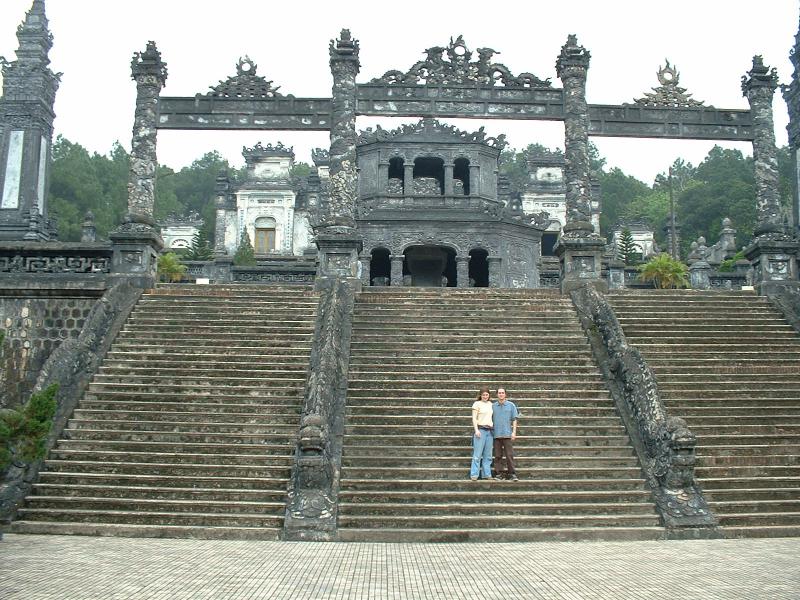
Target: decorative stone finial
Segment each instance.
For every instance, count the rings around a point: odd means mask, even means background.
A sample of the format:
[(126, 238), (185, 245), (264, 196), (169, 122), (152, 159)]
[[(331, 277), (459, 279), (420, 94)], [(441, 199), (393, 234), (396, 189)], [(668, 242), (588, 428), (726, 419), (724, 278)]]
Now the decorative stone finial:
[(556, 62), (556, 70), (558, 77), (562, 79), (570, 71), (576, 69), (581, 69), (585, 71), (589, 66), (591, 56), (590, 52), (578, 44), (576, 34), (569, 34), (567, 41), (561, 49), (561, 52)]
[(359, 59), (359, 41), (352, 38), (351, 33), (349, 29), (342, 29), (338, 40), (331, 40), (329, 48), (330, 57), (331, 61), (338, 60), (349, 60), (358, 63)]
[(158, 50), (154, 41), (148, 41), (145, 52), (135, 52), (132, 59), (131, 66), (132, 78), (138, 82), (141, 79), (145, 80), (149, 77), (155, 78), (155, 82), (159, 83), (162, 88), (167, 78), (167, 72), (166, 63), (161, 60), (161, 54)]
[(759, 88), (768, 88), (771, 94), (777, 88), (778, 82), (777, 72), (775, 68), (770, 69), (768, 66), (764, 65), (763, 58), (760, 54), (753, 57), (753, 64), (751, 70), (744, 76), (742, 76), (742, 90), (743, 96), (748, 96), (749, 91), (754, 91)]

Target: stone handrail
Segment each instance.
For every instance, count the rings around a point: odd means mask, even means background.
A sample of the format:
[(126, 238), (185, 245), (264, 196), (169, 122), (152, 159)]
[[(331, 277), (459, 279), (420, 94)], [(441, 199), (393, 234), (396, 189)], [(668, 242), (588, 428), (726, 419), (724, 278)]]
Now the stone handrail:
[(653, 492), (658, 510), (670, 537), (707, 537), (714, 534), (717, 523), (694, 479), (696, 438), (682, 419), (669, 416), (661, 398), (655, 376), (637, 348), (629, 345), (614, 311), (603, 296), (588, 284), (571, 292), (572, 300), (578, 312), (582, 325), (588, 336), (596, 359), (601, 369), (639, 457), (646, 478)]
[(336, 539), (336, 530), (343, 432), (348, 375), (351, 329), (355, 296), (354, 283), (348, 279), (331, 277), (318, 280), (317, 285), (320, 295), (313, 339), (302, 414), (284, 524), (284, 538), (288, 540), (304, 540), (327, 541)]

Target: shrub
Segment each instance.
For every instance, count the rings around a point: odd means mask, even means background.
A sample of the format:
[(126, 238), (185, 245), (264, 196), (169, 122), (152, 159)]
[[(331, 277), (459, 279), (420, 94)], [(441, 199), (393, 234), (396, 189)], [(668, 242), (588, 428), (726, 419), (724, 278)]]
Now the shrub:
[(236, 266), (255, 266), (257, 263), (254, 250), (247, 230), (245, 230), (242, 235), (239, 246), (234, 254), (233, 263)]
[(0, 471), (5, 470), (14, 459), (29, 463), (44, 458), (46, 438), (50, 431), (56, 410), (56, 401), (55, 396), (58, 390), (58, 384), (53, 384), (43, 391), (32, 395), (28, 402), (19, 409), (7, 409), (0, 411)]
[(187, 270), (187, 266), (182, 264), (179, 258), (176, 254), (170, 252), (160, 256), (157, 265), (157, 270), (160, 281), (175, 282), (180, 281)]
[(639, 279), (645, 282), (652, 282), (656, 288), (660, 289), (677, 288), (683, 288), (688, 287), (689, 283), (688, 278), (688, 268), (685, 264), (678, 260), (674, 259), (666, 253), (662, 253), (639, 267)]

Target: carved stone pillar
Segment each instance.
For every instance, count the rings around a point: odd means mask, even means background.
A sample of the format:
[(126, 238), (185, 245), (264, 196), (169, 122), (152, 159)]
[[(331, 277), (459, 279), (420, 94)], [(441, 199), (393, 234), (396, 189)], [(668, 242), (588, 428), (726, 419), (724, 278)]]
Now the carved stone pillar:
[(699, 257), (689, 268), (690, 274), (690, 284), (692, 289), (701, 290), (706, 290), (710, 288), (710, 275), (712, 268), (706, 259), (707, 253), (707, 249), (704, 245), (697, 249)]
[(112, 268), (115, 273), (123, 275), (133, 284), (150, 287), (155, 278), (158, 255), (163, 248), (163, 242), (155, 227), (153, 215), (157, 165), (156, 147), (157, 131), (157, 101), (167, 76), (166, 64), (161, 59), (161, 55), (153, 41), (149, 41), (145, 51), (134, 53), (131, 65), (132, 77), (137, 83), (137, 97), (133, 131), (128, 188), (128, 211), (124, 221), (109, 237), (112, 243)]
[(469, 287), (469, 265), (470, 257), (461, 255), (460, 255), (456, 257), (456, 267), (457, 287), (461, 288), (465, 288)]
[(501, 257), (495, 256), (487, 256), (488, 274), (488, 286), (491, 288), (500, 288), (502, 283), (501, 270), (502, 261)]
[(215, 187), (216, 194), (215, 199), (216, 216), (215, 221), (215, 243), (214, 252), (215, 256), (223, 256), (227, 254), (225, 242), (226, 224), (226, 210), (228, 206), (228, 197), (230, 186), (230, 181), (226, 171), (221, 171), (216, 178)]
[(408, 196), (413, 194), (413, 171), (414, 167), (413, 162), (410, 164), (404, 164), (404, 168), (403, 191), (404, 195)]
[(752, 243), (745, 251), (745, 255), (754, 267), (754, 284), (760, 293), (770, 294), (770, 287), (797, 281), (797, 240), (784, 229), (779, 199), (777, 159), (772, 112), (772, 100), (777, 84), (776, 71), (765, 66), (760, 56), (754, 56), (752, 68), (742, 80), (742, 91), (750, 103), (754, 130), (753, 150), (755, 173), (757, 212), (757, 222)]
[(454, 192), (453, 172), (454, 166), (451, 164), (444, 164), (444, 195), (448, 196), (452, 196)]
[(378, 194), (385, 194), (388, 186), (389, 163), (380, 163), (378, 166), (378, 175), (377, 190)]
[(136, 81), (137, 94), (130, 160), (130, 173), (128, 187), (128, 220), (133, 222), (154, 225), (153, 216), (157, 163), (156, 149), (157, 135), (157, 108), (158, 98), (167, 78), (166, 64), (161, 59), (161, 55), (153, 41), (149, 41), (145, 51), (135, 53), (131, 64), (132, 78)]
[(355, 206), (358, 192), (357, 187), (355, 110), (356, 106), (356, 88), (355, 79), (360, 67), (358, 41), (352, 39), (349, 30), (343, 29), (338, 40), (331, 40), (329, 48), (330, 64), (333, 81), (332, 89), (328, 192), (326, 201), (320, 203), (320, 220), (314, 231), (319, 254), (317, 279), (324, 277), (356, 278), (358, 269), (358, 257), (363, 242), (355, 227)]
[(567, 293), (587, 282), (604, 291), (608, 285), (601, 278), (601, 263), (604, 243), (592, 225), (591, 177), (589, 163), (588, 141), (589, 119), (585, 90), (590, 54), (584, 47), (578, 45), (576, 36), (571, 34), (562, 49), (556, 63), (557, 73), (563, 84), (565, 135), (566, 222), (555, 251), (561, 262), (561, 293)]
[(481, 193), (480, 184), (480, 169), (479, 165), (469, 164), (469, 195), (478, 195)]
[(360, 269), (360, 276), (361, 282), (363, 286), (370, 286), (370, 281), (371, 273), (370, 275), (371, 263), (371, 254), (361, 254), (359, 258), (361, 266)]
[(607, 272), (608, 284), (609, 289), (625, 289), (625, 263), (616, 259), (609, 260)]
[(97, 242), (96, 229), (93, 212), (90, 210), (86, 212), (82, 225), (81, 242), (92, 243)]
[(755, 237), (767, 233), (783, 232), (783, 223), (780, 207), (778, 184), (777, 157), (772, 110), (772, 103), (774, 92), (777, 86), (777, 74), (775, 69), (770, 69), (764, 65), (761, 56), (754, 56), (752, 68), (742, 82), (742, 90), (750, 104), (754, 130), (753, 151), (755, 174), (757, 213), (757, 222), (754, 232)]
[(390, 286), (394, 286), (398, 287), (403, 286), (403, 265), (405, 257), (402, 255), (391, 255), (390, 258), (391, 263), (390, 278)]
[(789, 56), (794, 68), (790, 84), (782, 86), (782, 93), (788, 109), (789, 117), (789, 122), (787, 126), (790, 152), (793, 166), (793, 177), (795, 181), (792, 213), (793, 225), (793, 232), (800, 235), (800, 29), (795, 38), (795, 44)]

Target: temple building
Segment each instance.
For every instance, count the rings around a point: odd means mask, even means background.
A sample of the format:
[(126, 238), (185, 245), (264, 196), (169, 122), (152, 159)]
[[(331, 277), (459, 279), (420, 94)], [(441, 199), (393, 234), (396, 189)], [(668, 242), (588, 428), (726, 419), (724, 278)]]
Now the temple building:
[(162, 238), (164, 242), (165, 249), (172, 250), (187, 250), (191, 247), (194, 236), (199, 234), (200, 230), (203, 225), (203, 221), (199, 214), (194, 211), (185, 216), (172, 213), (159, 223)]
[[(555, 153), (540, 157), (531, 171), (531, 185), (513, 198), (507, 180), (498, 175), (499, 154), (505, 145), (504, 137), (490, 138), (481, 130), (469, 133), (433, 119), (424, 119), (415, 124), (401, 126), (394, 130), (368, 129), (360, 133), (357, 144), (358, 184), (356, 223), (363, 240), (361, 271), (364, 283), (372, 286), (539, 287), (539, 262), (542, 255), (542, 235), (550, 235), (546, 254), (550, 254), (565, 219), (563, 172), (563, 156)], [(314, 172), (303, 180), (291, 178), (294, 155), (291, 148), (260, 144), (243, 150), (248, 172), (243, 182), (228, 188), (223, 181), (218, 204), (218, 232), (224, 231), (224, 252), (233, 255), (246, 231), (258, 257), (303, 256), (314, 252), (312, 227), (320, 204), (327, 195), (328, 152), (319, 149), (313, 153)]]

